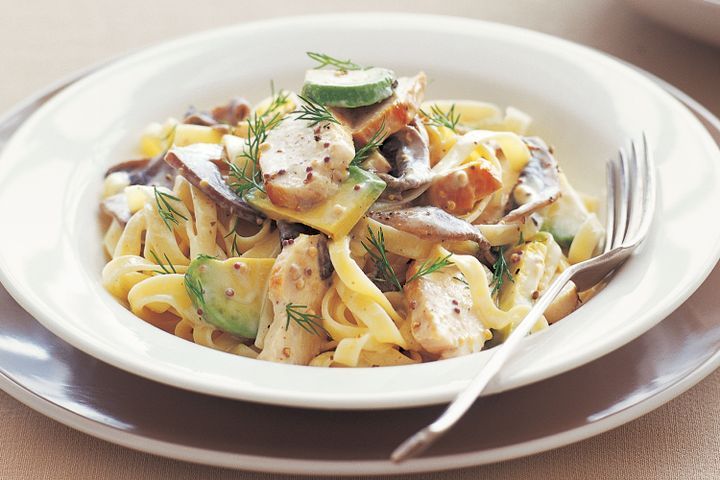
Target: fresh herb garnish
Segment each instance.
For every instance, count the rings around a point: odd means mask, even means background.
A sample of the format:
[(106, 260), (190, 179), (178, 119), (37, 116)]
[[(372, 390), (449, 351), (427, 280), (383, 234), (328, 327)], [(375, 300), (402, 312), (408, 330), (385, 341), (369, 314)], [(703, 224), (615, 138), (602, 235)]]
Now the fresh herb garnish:
[(331, 66), (338, 70), (346, 71), (353, 70), (361, 70), (365, 68), (354, 63), (350, 60), (340, 60), (325, 54), (314, 52), (306, 52), (307, 56), (320, 64), (314, 67), (316, 69), (321, 69), (327, 66)]
[(517, 246), (523, 245), (525, 242), (524, 236), (524, 232), (521, 230), (520, 232), (519, 239), (516, 245)]
[(291, 320), (304, 330), (309, 333), (317, 335), (321, 335), (326, 330), (321, 326), (322, 318), (314, 313), (309, 313), (307, 305), (299, 305), (291, 303), (287, 304), (285, 308), (287, 317), (285, 329), (288, 330)]
[(171, 194), (163, 192), (156, 187), (158, 186), (153, 186), (155, 201), (156, 201), (158, 213), (168, 229), (172, 232), (173, 230), (173, 225), (179, 225), (179, 220), (175, 217), (177, 216), (187, 221), (187, 217), (178, 212), (171, 204), (170, 201), (181, 202), (181, 199)]
[(241, 252), (239, 250), (237, 243), (237, 234), (234, 233), (231, 247), (231, 251), (230, 253), (235, 256), (241, 256)]
[(201, 281), (193, 276), (186, 274), (184, 276), (184, 284), (187, 292), (196, 308), (202, 310), (197, 313), (202, 316), (202, 311), (205, 307), (205, 303), (204, 290)]
[(492, 287), (492, 294), (494, 295), (501, 289), (507, 279), (508, 280), (513, 283), (515, 281), (504, 256), (505, 249), (504, 245), (497, 248), (497, 258), (493, 266), (493, 278), (490, 284)]
[(371, 257), (375, 266), (377, 277), (375, 280), (384, 282), (397, 291), (402, 291), (402, 286), (387, 257), (385, 246), (384, 234), (382, 228), (378, 228), (377, 236), (368, 225), (368, 234), (367, 239), (372, 246), (368, 246), (365, 242), (361, 242), (362, 246)]
[(268, 132), (273, 128), (279, 124), (282, 119), (278, 111), (267, 118), (265, 115), (259, 116), (256, 113), (247, 119), (248, 132), (248, 136), (244, 150), (236, 157), (246, 159), (242, 169), (229, 160), (227, 163), (230, 170), (228, 176), (235, 180), (229, 185), (239, 196), (243, 196), (250, 188), (256, 188), (264, 193), (264, 189), (261, 170), (259, 166), (260, 147), (267, 140)]
[(437, 104), (433, 104), (430, 108), (430, 113), (420, 110), (421, 114), (427, 118), (426, 123), (437, 127), (445, 127), (457, 133), (456, 127), (460, 119), (460, 114), (455, 114), (455, 104), (451, 105), (447, 112), (443, 112)]
[(441, 258), (439, 257), (433, 260), (428, 259), (423, 262), (418, 269), (416, 273), (411, 276), (406, 282), (406, 284), (411, 282), (423, 276), (428, 275), (452, 264), (452, 262), (448, 260), (452, 255), (451, 253), (446, 256)]
[(276, 95), (275, 90), (274, 82), (271, 80), (270, 86), (271, 90), (271, 102), (263, 114), (264, 117), (273, 116), (271, 115), (279, 114), (279, 109), (284, 106), (287, 102), (291, 92), (281, 89)]
[(239, 250), (237, 243), (237, 228), (240, 222), (240, 218), (237, 217), (233, 226), (230, 230), (223, 238), (226, 239), (232, 235), (233, 237), (230, 252), (233, 255), (237, 256), (241, 256), (241, 252)]
[(463, 284), (467, 287), (469, 288), (469, 284), (464, 278), (457, 276), (453, 276), (452, 279), (459, 282)]
[(156, 263), (160, 268), (160, 270), (152, 270), (159, 274), (176, 274), (177, 270), (176, 269), (168, 257), (164, 252), (163, 255), (167, 263), (168, 264), (163, 263), (155, 252), (151, 249), (149, 252), (154, 259)]
[(313, 126), (319, 123), (325, 122), (329, 122), (337, 124), (341, 124), (326, 107), (316, 102), (312, 99), (301, 95), (297, 96), (305, 103), (300, 106), (298, 110), (293, 111), (292, 113), (297, 115), (297, 119), (310, 121), (309, 126)]
[(350, 163), (350, 165), (358, 166), (365, 161), (372, 151), (380, 147), (385, 139), (386, 133), (384, 118), (381, 125), (364, 146), (358, 149)]

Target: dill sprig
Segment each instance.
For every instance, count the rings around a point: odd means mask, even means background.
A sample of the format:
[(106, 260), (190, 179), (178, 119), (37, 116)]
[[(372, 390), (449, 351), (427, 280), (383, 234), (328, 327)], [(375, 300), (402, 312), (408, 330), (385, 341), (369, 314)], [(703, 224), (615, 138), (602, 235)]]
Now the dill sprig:
[(430, 114), (421, 109), (420, 112), (427, 119), (426, 123), (438, 127), (445, 127), (457, 133), (456, 127), (460, 119), (460, 114), (455, 114), (455, 104), (451, 105), (447, 112), (442, 111), (437, 104), (433, 104), (430, 108)]
[(463, 284), (468, 288), (469, 288), (469, 283), (463, 278), (459, 276), (453, 276), (452, 279)]
[(365, 161), (372, 151), (379, 148), (385, 140), (386, 132), (384, 118), (381, 125), (364, 146), (358, 149), (350, 163), (350, 165), (358, 166)]
[(238, 196), (243, 197), (248, 190), (255, 188), (263, 192), (264, 192), (264, 189), (261, 172), (258, 164), (254, 163), (254, 161), (249, 161), (245, 163), (242, 169), (233, 163), (229, 161), (227, 163), (229, 167), (229, 177), (234, 180), (229, 184)]
[(242, 152), (235, 158), (244, 158), (245, 161), (242, 169), (233, 162), (227, 161), (229, 168), (229, 177), (235, 180), (229, 185), (239, 196), (243, 196), (249, 189), (254, 188), (264, 192), (264, 189), (261, 170), (259, 166), (259, 160), (261, 145), (267, 140), (268, 132), (278, 124), (283, 119), (278, 112), (274, 112), (270, 117), (266, 119), (265, 115), (259, 116), (256, 113), (247, 119), (248, 132), (248, 136), (245, 147)]
[(231, 251), (230, 253), (235, 256), (241, 256), (241, 252), (239, 250), (237, 243), (237, 235), (238, 234), (234, 233), (231, 247)]
[(368, 245), (364, 242), (360, 242), (373, 261), (376, 271), (377, 276), (376, 280), (384, 282), (388, 284), (397, 291), (402, 291), (402, 286), (398, 278), (387, 257), (385, 246), (384, 234), (382, 228), (378, 228), (377, 236), (368, 225), (368, 234), (367, 239), (371, 246)]
[(287, 317), (285, 329), (289, 329), (290, 321), (293, 321), (306, 332), (317, 335), (321, 335), (326, 330), (321, 326), (322, 318), (314, 313), (310, 313), (306, 305), (293, 304), (292, 302), (287, 304), (285, 308)]
[(241, 256), (237, 243), (237, 228), (240, 222), (240, 218), (236, 218), (235, 222), (233, 226), (230, 230), (223, 238), (226, 239), (232, 235), (233, 237), (230, 251), (230, 255)]
[(179, 220), (175, 217), (177, 216), (187, 221), (187, 217), (178, 212), (171, 204), (170, 201), (181, 202), (181, 199), (171, 194), (163, 192), (156, 187), (158, 186), (153, 186), (155, 201), (156, 201), (158, 213), (168, 229), (173, 232), (173, 225), (179, 225)]
[(256, 113), (247, 118), (248, 134), (243, 152), (236, 157), (246, 159), (241, 170), (233, 161), (227, 161), (229, 169), (229, 177), (235, 180), (230, 183), (230, 187), (241, 197), (250, 189), (255, 188), (261, 192), (265, 192), (262, 177), (262, 173), (259, 165), (260, 149), (263, 143), (267, 140), (268, 132), (277, 126), (283, 119), (280, 109), (288, 100), (290, 92), (281, 89), (276, 95), (274, 83), (271, 79), (270, 87), (271, 91), (271, 102), (261, 116)]
[(448, 260), (452, 256), (452, 252), (446, 256), (441, 258), (439, 257), (433, 260), (428, 259), (423, 262), (418, 269), (416, 273), (411, 276), (406, 282), (406, 284), (411, 282), (423, 276), (428, 275), (454, 263)]
[(314, 52), (306, 52), (307, 56), (319, 64), (313, 68), (316, 69), (321, 69), (327, 66), (331, 66), (338, 70), (346, 71), (353, 70), (361, 70), (365, 68), (354, 63), (350, 60), (340, 60), (325, 54)]
[(271, 94), (271, 102), (263, 114), (264, 117), (271, 116), (275, 114), (279, 114), (279, 110), (282, 106), (286, 104), (290, 96), (290, 92), (282, 89), (276, 94), (275, 89), (274, 81), (271, 80), (270, 84)]
[(492, 287), (492, 295), (495, 295), (501, 289), (507, 279), (508, 281), (515, 282), (504, 255), (505, 249), (504, 245), (498, 248), (498, 256), (492, 268), (493, 276), (492, 280), (490, 284)]
[[(205, 308), (205, 304), (204, 289), (202, 283), (199, 278), (186, 274), (184, 276), (184, 285), (188, 294), (196, 308), (202, 310)], [(202, 312), (198, 312), (198, 314), (202, 315)]]
[(156, 273), (161, 274), (176, 274), (177, 270), (176, 269), (168, 257), (164, 252), (163, 255), (167, 264), (164, 264), (152, 248), (149, 252), (155, 261), (155, 262), (160, 268), (160, 270), (152, 270)]
[(311, 122), (309, 126), (313, 126), (319, 123), (326, 122), (341, 124), (326, 107), (316, 102), (311, 98), (300, 95), (297, 96), (305, 103), (301, 104), (298, 110), (293, 111), (292, 113), (297, 115), (296, 118), (300, 120), (307, 120)]

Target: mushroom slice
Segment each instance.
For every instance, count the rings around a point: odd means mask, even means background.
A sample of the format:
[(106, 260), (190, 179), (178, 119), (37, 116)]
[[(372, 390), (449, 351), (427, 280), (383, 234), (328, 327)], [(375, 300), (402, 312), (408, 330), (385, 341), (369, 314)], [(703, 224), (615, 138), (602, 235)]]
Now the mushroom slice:
[(559, 183), (559, 169), (557, 163), (546, 144), (540, 139), (536, 137), (527, 137), (523, 139), (530, 150), (531, 156), (527, 164), (520, 173), (518, 181), (512, 192), (512, 201), (518, 206), (505, 215), (499, 223), (513, 223), (524, 219), (531, 214), (555, 202), (561, 195)]
[(424, 186), (430, 183), (432, 179), (427, 133), (417, 117), (412, 122), (385, 140), (381, 149), (383, 156), (389, 160), (392, 166), (391, 173), (377, 173), (387, 184), (387, 191), (399, 193), (408, 190)]
[(379, 212), (369, 212), (369, 217), (379, 222), (400, 230), (431, 241), (443, 241), (447, 240), (454, 241), (470, 240), (480, 244), (481, 251), (488, 252), (490, 244), (476, 227), (465, 221), (452, 215), (437, 207), (420, 206), (391, 211)]
[(209, 112), (199, 111), (192, 107), (187, 111), (182, 123), (206, 126), (226, 125), (235, 126), (247, 118), (251, 110), (249, 103), (244, 98), (232, 98), (226, 104), (215, 107)]
[(105, 175), (106, 177), (114, 173), (123, 172), (127, 174), (128, 183), (131, 185), (154, 185), (172, 188), (175, 176), (174, 169), (163, 160), (164, 153), (149, 159), (141, 159), (125, 161), (114, 166), (107, 170)]
[(204, 193), (222, 209), (246, 221), (259, 223), (263, 216), (251, 207), (229, 187), (216, 163), (222, 161), (223, 155), (223, 146), (218, 144), (204, 144), (200, 143), (182, 147), (174, 147), (165, 155), (165, 161), (173, 167), (177, 168), (182, 176), (186, 178), (189, 182)]

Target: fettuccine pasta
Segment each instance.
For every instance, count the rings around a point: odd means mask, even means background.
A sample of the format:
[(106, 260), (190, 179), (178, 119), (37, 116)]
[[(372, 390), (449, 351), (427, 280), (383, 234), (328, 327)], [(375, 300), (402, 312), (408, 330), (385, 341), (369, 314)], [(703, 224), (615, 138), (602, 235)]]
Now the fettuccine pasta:
[[(107, 222), (102, 242), (109, 258), (101, 274), (105, 288), (139, 318), (186, 341), (239, 356), (283, 363), (340, 368), (408, 365), (473, 353), (503, 342), (561, 271), (598, 253), (605, 233), (595, 211), (598, 201), (575, 191), (555, 160), (553, 149), (539, 138), (528, 135), (532, 119), (518, 109), (470, 100), (423, 101), (426, 78), (422, 72), (412, 77), (399, 77), (385, 68), (365, 68), (321, 54), (308, 53), (324, 67), (308, 71), (300, 95), (281, 89), (253, 106), (239, 98), (208, 111), (189, 110), (183, 118), (149, 125), (140, 138), (140, 158), (113, 166), (106, 175), (101, 206)], [(580, 306), (578, 290), (570, 283), (532, 331), (536, 334)]]

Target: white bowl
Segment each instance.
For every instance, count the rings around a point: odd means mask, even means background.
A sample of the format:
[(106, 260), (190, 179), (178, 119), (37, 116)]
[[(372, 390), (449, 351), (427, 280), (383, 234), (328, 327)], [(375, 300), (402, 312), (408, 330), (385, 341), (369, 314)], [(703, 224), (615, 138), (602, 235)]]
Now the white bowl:
[(475, 98), (518, 107), (535, 117), (534, 131), (555, 146), (560, 163), (579, 189), (602, 196), (605, 162), (623, 142), (646, 132), (658, 164), (660, 197), (654, 227), (643, 251), (630, 260), (601, 293), (581, 309), (544, 332), (525, 339), (522, 350), (499, 375), (489, 391), (496, 392), (537, 381), (586, 363), (632, 340), (665, 317), (698, 287), (719, 258), (720, 238), (716, 207), (720, 202), (720, 152), (708, 134), (685, 108), (639, 73), (599, 53), (556, 38), (516, 28), (456, 18), (390, 14), (354, 14), (281, 19), (213, 31), (170, 42), (123, 59), (78, 82), (47, 103), (14, 136), (0, 159), (0, 279), (13, 296), (45, 326), (74, 346), (122, 369), (178, 387), (227, 397), (294, 406), (326, 408), (386, 408), (436, 403), (448, 400), (462, 388), (488, 358), (489, 352), (421, 365), (370, 369), (323, 369), (267, 363), (213, 351), (165, 333), (133, 316), (112, 298), (100, 285), (100, 272), (104, 264), (97, 213), (103, 173), (109, 165), (133, 156), (139, 133), (147, 123), (182, 113), (187, 105), (210, 106), (238, 93), (254, 100), (267, 95), (270, 78), (279, 86), (298, 89), (309, 63), (304, 51), (322, 51), (368, 64), (388, 66), (405, 75), (424, 69), (431, 79), (426, 98)]

